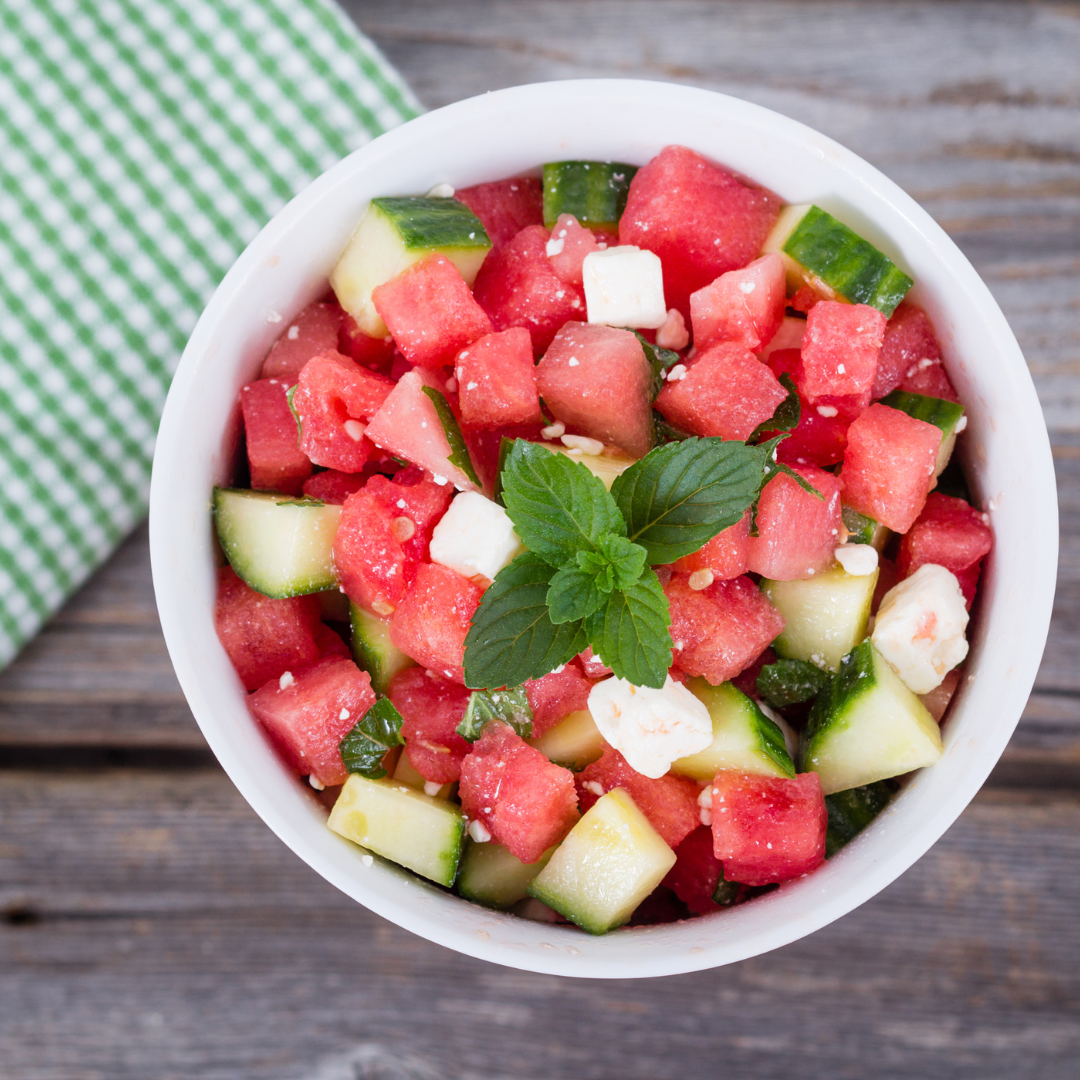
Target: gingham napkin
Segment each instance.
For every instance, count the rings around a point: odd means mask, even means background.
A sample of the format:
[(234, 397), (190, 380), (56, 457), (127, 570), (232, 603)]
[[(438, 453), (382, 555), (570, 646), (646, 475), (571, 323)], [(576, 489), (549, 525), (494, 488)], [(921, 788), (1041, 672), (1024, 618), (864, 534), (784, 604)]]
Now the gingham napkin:
[(156, 428), (171, 374), (202, 307), (236, 256), (272, 214), (328, 166), (382, 131), (416, 114), (420, 107), (384, 59), (329, 0), (0, 0), (0, 667), (5, 663), (144, 515)]

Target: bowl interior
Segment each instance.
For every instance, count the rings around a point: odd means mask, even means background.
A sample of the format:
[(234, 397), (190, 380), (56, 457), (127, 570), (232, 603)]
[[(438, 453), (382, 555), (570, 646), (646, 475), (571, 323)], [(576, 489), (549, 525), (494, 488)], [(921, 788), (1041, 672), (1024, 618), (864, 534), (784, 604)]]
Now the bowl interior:
[[(162, 627), (181, 685), (208, 742), (243, 795), (273, 830), (319, 873), (368, 908), (420, 935), (465, 953), (516, 967), (565, 975), (627, 977), (664, 975), (724, 964), (783, 945), (836, 919), (879, 891), (926, 851), (971, 800), (1004, 749), (1033, 684), (1048, 629), (1057, 558), (1056, 496), (1049, 444), (1040, 408), (1020, 350), (991, 294), (953, 243), (913, 199), (857, 156), (795, 121), (731, 97), (671, 84), (598, 80), (534, 85), (488, 94), (425, 115), (357, 151), (310, 186), (271, 221), (234, 265), (203, 314), (184, 354), (166, 405), (155, 461), (151, 497), (151, 551)], [(459, 187), (533, 170), (544, 161), (579, 157), (644, 163), (669, 143), (682, 143), (772, 189), (789, 202), (817, 202), (877, 244), (916, 279), (912, 297), (929, 311), (943, 347), (947, 367), (969, 413), (964, 453), (975, 497), (991, 515), (996, 545), (987, 563), (966, 678), (944, 728), (945, 756), (936, 766), (918, 773), (875, 824), (820, 870), (746, 906), (708, 918), (592, 938), (575, 930), (496, 914), (458, 899), (380, 860), (365, 867), (359, 849), (330, 832), (310, 792), (283, 768), (246, 709), (243, 691), (213, 630), (215, 552), (209, 513), (210, 486), (229, 480), (235, 448), (235, 402), (240, 386), (252, 379), (283, 321), (325, 290), (327, 275), (372, 196), (423, 192), (442, 181)]]

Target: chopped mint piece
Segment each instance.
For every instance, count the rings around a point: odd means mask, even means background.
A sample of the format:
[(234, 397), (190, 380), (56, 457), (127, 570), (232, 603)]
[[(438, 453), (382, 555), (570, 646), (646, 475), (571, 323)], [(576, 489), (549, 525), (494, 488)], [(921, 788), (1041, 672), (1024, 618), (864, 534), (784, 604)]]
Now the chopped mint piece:
[(448, 459), (450, 463), (463, 471), (469, 479), (479, 487), (482, 486), (474, 467), (458, 423), (444, 394), (436, 389), (425, 385), (422, 389), (433, 403), (451, 450)]
[(775, 708), (782, 708), (813, 699), (829, 681), (829, 675), (813, 664), (802, 660), (784, 659), (763, 667), (756, 681), (756, 687), (766, 701)]
[(354, 726), (339, 744), (339, 750), (346, 769), (349, 773), (357, 773), (370, 779), (379, 779), (388, 775), (382, 764), (386, 752), (393, 747), (405, 744), (401, 732), (403, 717), (388, 698), (380, 698)]
[(485, 725), (494, 719), (509, 724), (520, 737), (527, 739), (532, 735), (533, 714), (523, 686), (510, 689), (473, 691), (464, 715), (456, 731), (470, 743), (475, 742), (480, 736)]

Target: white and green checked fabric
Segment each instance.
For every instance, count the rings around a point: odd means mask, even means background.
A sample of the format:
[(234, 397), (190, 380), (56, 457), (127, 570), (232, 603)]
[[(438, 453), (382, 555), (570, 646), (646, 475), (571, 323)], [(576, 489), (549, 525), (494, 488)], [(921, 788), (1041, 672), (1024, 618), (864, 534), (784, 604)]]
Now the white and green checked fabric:
[(0, 667), (10, 658), (141, 517), (145, 507), (156, 428), (172, 372), (201, 309), (233, 260), (272, 214), (327, 167), (380, 132), (416, 114), (419, 106), (383, 58), (329, 0), (0, 0)]

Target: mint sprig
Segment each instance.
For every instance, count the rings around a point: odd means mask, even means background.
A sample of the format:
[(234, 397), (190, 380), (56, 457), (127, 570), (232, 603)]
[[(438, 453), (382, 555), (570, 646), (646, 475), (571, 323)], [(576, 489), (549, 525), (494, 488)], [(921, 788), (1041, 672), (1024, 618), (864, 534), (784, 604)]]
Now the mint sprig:
[(498, 720), (510, 725), (520, 737), (527, 739), (532, 736), (533, 713), (523, 686), (499, 690), (477, 690), (472, 693), (464, 715), (456, 730), (468, 743), (476, 742), (488, 722)]
[(388, 775), (381, 762), (388, 750), (405, 742), (401, 732), (403, 717), (388, 698), (379, 698), (339, 743), (339, 751), (347, 772), (360, 774), (370, 779), (379, 779)]

